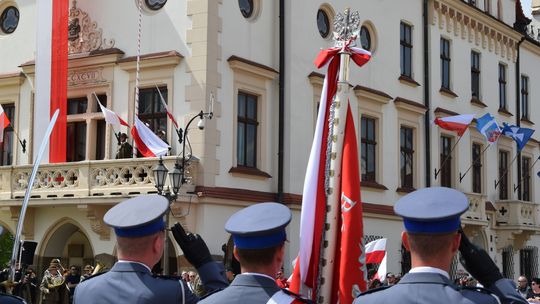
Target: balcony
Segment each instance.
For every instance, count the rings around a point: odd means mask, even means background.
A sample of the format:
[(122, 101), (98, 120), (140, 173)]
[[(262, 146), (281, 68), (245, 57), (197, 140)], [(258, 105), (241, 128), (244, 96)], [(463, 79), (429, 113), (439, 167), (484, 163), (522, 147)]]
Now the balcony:
[(467, 193), (466, 195), (469, 201), (469, 208), (462, 216), (462, 222), (467, 226), (473, 225), (474, 226), (487, 226), (488, 222), (486, 212), (486, 196), (481, 194), (473, 193)]
[[(35, 179), (31, 196), (35, 199), (73, 198), (110, 197), (118, 197), (141, 194), (156, 193), (152, 168), (158, 163), (157, 158), (139, 158), (137, 159), (130, 159), (74, 162), (70, 163), (46, 164), (41, 165)], [(9, 206), (14, 204), (10, 200), (21, 200), (24, 196), (32, 169), (32, 165), (12, 166), (0, 167), (0, 206)], [(196, 170), (192, 170), (197, 167), (198, 159), (192, 158), (186, 169), (186, 182), (180, 190), (180, 195), (195, 191)], [(174, 155), (163, 159), (166, 168), (172, 169), (176, 160)]]
[(497, 235), (497, 248), (501, 249), (511, 245), (516, 249), (521, 249), (530, 238), (530, 236), (540, 231), (539, 219), (538, 217), (539, 207), (538, 203), (518, 200), (501, 200), (495, 202), (496, 213), (495, 214), (495, 228)]

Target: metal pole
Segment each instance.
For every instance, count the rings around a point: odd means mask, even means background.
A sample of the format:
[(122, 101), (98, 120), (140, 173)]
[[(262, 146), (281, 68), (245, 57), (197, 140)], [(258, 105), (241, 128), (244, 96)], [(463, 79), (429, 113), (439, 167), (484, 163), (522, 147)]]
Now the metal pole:
[[(163, 255), (162, 259), (163, 259), (162, 265), (163, 269), (163, 275), (169, 275), (169, 241), (168, 243), (169, 234), (168, 230), (165, 231)], [(165, 214), (165, 226), (167, 230), (169, 226), (169, 223), (170, 205), (169, 208)], [(169, 202), (170, 204), (170, 199)]]

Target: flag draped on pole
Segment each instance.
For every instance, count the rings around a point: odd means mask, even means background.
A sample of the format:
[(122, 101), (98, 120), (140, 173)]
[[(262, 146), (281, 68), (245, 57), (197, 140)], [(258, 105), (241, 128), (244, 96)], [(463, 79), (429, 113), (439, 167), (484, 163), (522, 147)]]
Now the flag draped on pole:
[(508, 136), (514, 139), (515, 142), (517, 143), (518, 151), (521, 151), (524, 147), (531, 137), (535, 130), (527, 128), (523, 128), (513, 125), (509, 125), (505, 123), (503, 123), (503, 127), (501, 131), (503, 135)]
[(481, 117), (477, 119), (477, 125), (476, 127), (479, 132), (485, 136), (489, 144), (495, 143), (501, 134), (500, 129), (494, 117), (491, 114), (487, 113)]
[(366, 259), (366, 264), (380, 264), (377, 272), (373, 277), (382, 281), (385, 278), (387, 271), (386, 263), (387, 259), (386, 246), (387, 238), (382, 238), (373, 241), (365, 245)]
[(8, 118), (1, 105), (0, 106), (0, 143), (4, 142), (3, 141), (4, 130), (10, 125), (10, 122)]
[(131, 133), (136, 144), (138, 151), (145, 157), (153, 157), (166, 155), (170, 146), (162, 140), (150, 129), (135, 115), (135, 121), (134, 125), (131, 130)]
[[(300, 249), (291, 280), (291, 291), (307, 295), (305, 287), (312, 289), (311, 297), (315, 300), (318, 284), (317, 279), (319, 275), (320, 247), (323, 237), (326, 208), (325, 175), (326, 151), (328, 143), (328, 121), (330, 113), (330, 106), (337, 90), (337, 84), (340, 61), (339, 53), (342, 48), (331, 48), (321, 51), (314, 63), (319, 68), (329, 63), (327, 74), (324, 81), (316, 127), (304, 183), (300, 230)], [(364, 270), (362, 236), (363, 238), (362, 209), (360, 201), (360, 186), (357, 146), (354, 121), (349, 107), (347, 113), (343, 149), (341, 189), (335, 189), (341, 193), (341, 224), (337, 227), (342, 227), (337, 239), (337, 248), (327, 249), (336, 251), (336, 260), (334, 271), (334, 278), (332, 294), (338, 297), (340, 303), (352, 303), (353, 289), (365, 290), (366, 286)], [(363, 49), (346, 47), (355, 63), (361, 66), (371, 59), (371, 54)], [(333, 298), (331, 303), (336, 303), (338, 299)]]
[(474, 115), (470, 114), (462, 114), (464, 115), (459, 115), (441, 118), (435, 118), (435, 124), (444, 129), (452, 131), (456, 131), (459, 136), (462, 136), (467, 129), (474, 117)]
[(119, 116), (114, 112), (110, 110), (105, 107), (98, 101), (98, 103), (104, 116), (107, 123), (112, 125), (117, 128), (120, 128), (120, 125), (125, 125), (123, 126), (129, 127), (128, 123), (126, 122)]
[[(69, 0), (38, 0), (37, 5), (37, 26), (36, 71), (35, 81), (36, 85), (34, 119), (35, 119), (34, 138), (44, 138), (44, 131), (56, 109), (60, 109), (59, 116), (51, 136), (48, 159), (50, 163), (66, 162), (67, 110), (67, 79), (68, 57), (68, 30)], [(34, 143), (34, 151), (37, 150), (39, 142)]]
[(159, 94), (161, 103), (165, 110), (168, 116), (171, 120), (177, 130), (179, 128), (178, 124), (175, 119), (173, 115), (169, 110), (167, 104), (164, 99), (159, 88), (159, 87), (156, 86), (156, 88)]

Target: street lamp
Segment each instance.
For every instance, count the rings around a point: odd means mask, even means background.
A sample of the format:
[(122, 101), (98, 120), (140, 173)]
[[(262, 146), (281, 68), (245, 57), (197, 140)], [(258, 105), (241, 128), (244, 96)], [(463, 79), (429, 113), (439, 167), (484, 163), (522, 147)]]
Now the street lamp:
[[(163, 163), (162, 157), (160, 157), (158, 164), (152, 168), (154, 177), (155, 185), (159, 195), (166, 197), (169, 201), (169, 203), (176, 201), (181, 187), (186, 181), (185, 174), (185, 169), (190, 159), (186, 160), (186, 155), (185, 148), (189, 125), (198, 117), (199, 119), (198, 128), (203, 131), (204, 127), (204, 122), (205, 118), (212, 119), (213, 115), (213, 112), (203, 113), (205, 112), (201, 111), (190, 119), (184, 129), (181, 128), (177, 130), (179, 143), (182, 144), (182, 159), (180, 164), (177, 158), (177, 160), (172, 171), (170, 173)], [(162, 263), (164, 275), (169, 275), (169, 255), (168, 232), (165, 239)], [(165, 215), (166, 215), (165, 223), (167, 228), (169, 227), (169, 220), (170, 206)], [(170, 177), (170, 187), (168, 186), (165, 190), (165, 185), (168, 173)]]

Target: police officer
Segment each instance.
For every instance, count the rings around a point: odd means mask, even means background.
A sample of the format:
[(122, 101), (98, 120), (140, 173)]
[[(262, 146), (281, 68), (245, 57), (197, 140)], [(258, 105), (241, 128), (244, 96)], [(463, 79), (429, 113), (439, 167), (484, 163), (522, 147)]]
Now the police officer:
[(199, 302), (203, 304), (224, 303), (290, 303), (295, 300), (299, 300), (300, 297), (279, 288), (274, 278), (275, 274), (279, 271), (284, 262), (284, 243), (286, 239), (285, 228), (291, 220), (291, 212), (286, 206), (276, 203), (259, 203), (243, 209), (231, 216), (225, 225), (225, 230), (232, 234), (234, 245), (234, 255), (239, 262), (242, 273), (236, 276), (229, 287), (222, 291), (213, 294)]
[[(199, 298), (191, 293), (185, 283), (177, 278), (172, 279), (158, 278), (152, 276), (151, 269), (162, 257), (166, 226), (162, 217), (169, 207), (169, 202), (165, 197), (157, 195), (144, 195), (123, 201), (109, 210), (104, 217), (104, 222), (115, 229), (118, 260), (110, 271), (84, 280), (75, 290), (74, 303), (78, 304), (95, 303), (103, 304), (112, 303), (157, 303), (161, 304), (174, 303), (195, 303)], [(186, 259), (197, 269), (205, 286), (209, 290), (226, 287), (227, 283), (222, 269), (212, 259), (208, 248), (200, 236), (187, 234), (178, 223), (173, 230)]]
[[(433, 187), (415, 191), (401, 198), (394, 206), (394, 212), (402, 217), (405, 229), (402, 233), (402, 243), (411, 253), (412, 270), (402, 278), (398, 284), (368, 291), (358, 297), (354, 302), (363, 304), (376, 303), (481, 303), (504, 303), (528, 303), (516, 291), (511, 281), (503, 278), (497, 267), (484, 250), (478, 248), (470, 242), (460, 229), (460, 217), (468, 208), (469, 204), (466, 196), (457, 190), (443, 187)], [(448, 273), (454, 254), (459, 250), (461, 254), (462, 263), (468, 272), (476, 278), (485, 288), (468, 288), (458, 287), (450, 281)]]

